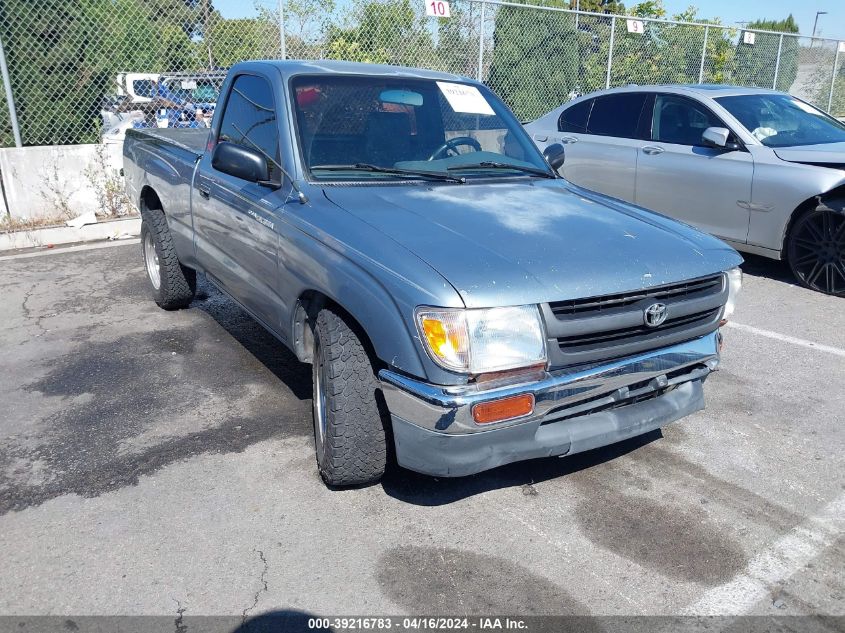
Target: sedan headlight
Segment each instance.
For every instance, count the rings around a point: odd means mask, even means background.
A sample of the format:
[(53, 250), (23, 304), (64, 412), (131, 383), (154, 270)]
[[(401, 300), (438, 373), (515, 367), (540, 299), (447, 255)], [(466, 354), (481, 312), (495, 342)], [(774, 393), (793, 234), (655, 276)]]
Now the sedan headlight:
[(737, 296), (742, 286), (742, 270), (738, 267), (726, 271), (726, 275), (728, 284), (728, 297), (722, 318), (726, 320), (734, 313), (735, 309)]
[(538, 365), (546, 362), (545, 338), (538, 309), (535, 305), (481, 309), (455, 309), (420, 307), (416, 312), (416, 319), (423, 343), (432, 359), (445, 369), (465, 373), (478, 374)]

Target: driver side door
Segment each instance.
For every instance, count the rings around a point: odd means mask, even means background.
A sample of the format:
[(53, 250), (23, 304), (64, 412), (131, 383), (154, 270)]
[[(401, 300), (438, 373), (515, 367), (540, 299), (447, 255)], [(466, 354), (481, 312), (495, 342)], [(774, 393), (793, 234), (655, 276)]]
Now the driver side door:
[[(747, 242), (754, 163), (752, 156), (745, 148), (730, 150), (706, 146), (701, 137), (707, 127), (729, 127), (703, 104), (686, 96), (673, 94), (657, 94), (650, 100), (651, 114), (645, 141), (639, 143), (637, 162), (635, 202), (639, 205), (686, 222), (718, 237), (741, 243)], [(732, 133), (729, 142), (738, 141)]]
[[(279, 190), (234, 176), (214, 168), (212, 161), (213, 152), (207, 151), (199, 166), (193, 205), (197, 253), (208, 275), (228, 293), (271, 329), (278, 332), (281, 310), (281, 300), (277, 286), (278, 250), (278, 236), (276, 228), (283, 210), (284, 197)], [(223, 109), (218, 142), (228, 142), (257, 150), (265, 156), (272, 175), (280, 163), (276, 100), (269, 79), (256, 74), (242, 74), (235, 78)]]

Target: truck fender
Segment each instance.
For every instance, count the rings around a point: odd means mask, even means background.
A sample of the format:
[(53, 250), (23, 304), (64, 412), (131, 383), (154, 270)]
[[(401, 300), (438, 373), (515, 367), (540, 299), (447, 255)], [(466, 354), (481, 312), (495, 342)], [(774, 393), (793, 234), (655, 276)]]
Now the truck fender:
[(408, 281), (388, 274), (383, 282), (351, 259), (300, 232), (294, 244), (295, 255), (289, 251), (282, 259), (280, 270), (283, 285), (293, 289), (296, 299), (290, 309), (288, 328), (290, 346), (301, 362), (311, 362), (311, 326), (319, 311), (326, 306), (338, 308), (352, 319), (349, 325), (364, 335), (365, 344), (372, 346), (370, 350), (385, 365), (422, 378), (427, 375), (414, 339), (418, 336), (409, 329), (413, 327), (413, 301), (409, 295), (406, 303), (403, 299), (408, 290)]

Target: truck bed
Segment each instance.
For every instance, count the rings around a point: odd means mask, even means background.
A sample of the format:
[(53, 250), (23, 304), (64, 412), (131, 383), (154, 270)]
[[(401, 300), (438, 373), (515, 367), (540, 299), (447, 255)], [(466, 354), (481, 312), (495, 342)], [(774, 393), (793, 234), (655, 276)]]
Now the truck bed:
[(136, 136), (163, 141), (167, 144), (176, 146), (198, 156), (202, 155), (205, 149), (209, 133), (209, 130), (204, 128), (139, 128), (127, 130), (127, 135)]

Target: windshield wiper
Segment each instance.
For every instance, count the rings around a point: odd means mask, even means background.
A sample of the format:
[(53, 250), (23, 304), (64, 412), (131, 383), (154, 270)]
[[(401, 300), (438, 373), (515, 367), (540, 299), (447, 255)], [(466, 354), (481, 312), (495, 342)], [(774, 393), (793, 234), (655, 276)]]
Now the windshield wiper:
[(332, 164), (311, 166), (310, 170), (345, 171), (363, 171), (409, 177), (417, 177), (432, 180), (461, 183), (465, 183), (466, 179), (463, 177), (455, 176), (442, 172), (419, 170), (411, 170), (385, 167), (364, 163), (356, 163), (354, 164)]
[(478, 169), (506, 169), (515, 170), (547, 178), (557, 178), (552, 173), (541, 168), (514, 164), (491, 161), (484, 161), (476, 163), (456, 165), (447, 168), (447, 171), (467, 170)]

